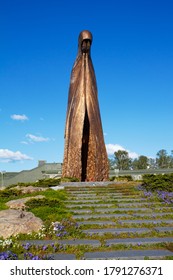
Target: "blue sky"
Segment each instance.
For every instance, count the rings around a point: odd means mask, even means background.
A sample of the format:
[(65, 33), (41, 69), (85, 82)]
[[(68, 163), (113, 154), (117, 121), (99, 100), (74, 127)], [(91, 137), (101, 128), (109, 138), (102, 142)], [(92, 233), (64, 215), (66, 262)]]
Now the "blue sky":
[(173, 147), (173, 116), (172, 112), (173, 100), (173, 2), (168, 0), (158, 1), (109, 0), (105, 1), (91, 0), (86, 1), (24, 0), (0, 1), (0, 170), (13, 171), (34, 168), (39, 160), (47, 160), (47, 162), (62, 162), (63, 158), (65, 121), (71, 69), (76, 58), (79, 32), (87, 28), (93, 35), (92, 53), (91, 53), (97, 80), (100, 107), (105, 140), (109, 155), (119, 148), (127, 149), (132, 157), (143, 155), (154, 158), (160, 149), (166, 149), (169, 154)]

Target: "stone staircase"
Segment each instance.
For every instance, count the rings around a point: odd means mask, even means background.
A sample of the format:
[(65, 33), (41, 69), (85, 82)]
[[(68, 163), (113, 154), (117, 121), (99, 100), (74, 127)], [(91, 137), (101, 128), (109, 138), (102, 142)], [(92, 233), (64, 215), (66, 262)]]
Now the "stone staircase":
[(66, 248), (73, 248), (73, 252), (75, 247), (81, 247), (83, 251), (78, 257), (75, 253), (68, 253), (69, 251), (62, 253), (56, 253), (52, 255), (54, 259), (142, 259), (167, 259), (173, 256), (173, 205), (163, 203), (157, 199), (145, 197), (143, 191), (139, 190), (135, 187), (124, 184), (123, 186), (106, 184), (107, 186), (96, 184), (81, 185), (79, 183), (65, 187), (68, 194), (68, 198), (66, 202), (66, 207), (72, 214), (73, 218), (78, 224), (81, 231), (82, 238), (56, 240), (34, 241), (31, 243), (46, 245), (54, 243), (60, 244)]

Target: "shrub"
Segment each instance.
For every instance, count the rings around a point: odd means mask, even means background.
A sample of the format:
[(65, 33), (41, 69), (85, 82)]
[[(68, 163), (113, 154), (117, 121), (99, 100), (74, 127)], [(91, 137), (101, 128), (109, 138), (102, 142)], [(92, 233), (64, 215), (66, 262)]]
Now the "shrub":
[(17, 197), (21, 194), (21, 190), (15, 189), (5, 189), (1, 191), (0, 192), (0, 197), (5, 198), (12, 198)]
[(35, 208), (40, 207), (44, 206), (43, 207), (47, 206), (52, 207), (62, 207), (62, 202), (61, 202), (57, 199), (53, 199), (43, 198), (41, 199), (32, 199), (27, 202), (26, 201), (26, 205), (30, 208)]
[(61, 177), (61, 182), (79, 182), (79, 179), (74, 177), (63, 177), (62, 179)]
[(56, 179), (52, 178), (47, 178), (49, 179), (43, 179), (39, 180), (33, 184), (33, 186), (38, 187), (48, 187), (55, 186), (59, 185), (60, 181), (60, 178)]
[(133, 179), (131, 175), (126, 175), (124, 176), (120, 176), (116, 177), (117, 181), (133, 181)]
[(169, 174), (157, 174), (159, 175), (149, 174), (143, 175), (143, 181), (142, 186), (144, 186), (146, 190), (156, 191), (159, 190), (169, 191), (169, 192), (173, 191), (173, 173)]
[(112, 178), (111, 176), (109, 180), (112, 181), (116, 181), (117, 177), (116, 176), (112, 176)]

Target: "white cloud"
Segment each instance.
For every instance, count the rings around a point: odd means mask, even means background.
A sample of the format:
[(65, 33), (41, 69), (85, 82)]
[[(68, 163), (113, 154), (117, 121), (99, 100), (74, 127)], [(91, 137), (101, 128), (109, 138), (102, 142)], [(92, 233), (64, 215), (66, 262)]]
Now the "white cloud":
[(113, 155), (115, 151), (122, 150), (124, 150), (128, 152), (130, 158), (135, 159), (133, 158), (138, 158), (139, 156), (136, 152), (132, 152), (126, 149), (120, 145), (118, 144), (106, 144), (106, 148), (108, 155)]
[(11, 114), (11, 119), (19, 121), (23, 121), (28, 120), (28, 118), (25, 114), (21, 115), (17, 114), (13, 114), (12, 116)]
[(31, 160), (34, 159), (30, 157), (25, 154), (23, 154), (19, 151), (14, 152), (7, 149), (0, 149), (0, 161), (3, 162), (11, 162), (18, 161), (27, 160)]
[(26, 145), (28, 145), (28, 142), (26, 141), (22, 141), (19, 143)]
[(43, 136), (38, 136), (31, 134), (27, 134), (26, 137), (30, 142), (46, 142), (50, 140), (49, 138), (41, 137)]

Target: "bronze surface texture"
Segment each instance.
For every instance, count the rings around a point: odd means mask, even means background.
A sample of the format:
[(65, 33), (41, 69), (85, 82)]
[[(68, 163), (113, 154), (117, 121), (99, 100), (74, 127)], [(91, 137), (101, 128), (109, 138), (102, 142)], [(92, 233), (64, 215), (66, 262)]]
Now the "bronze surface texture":
[(108, 159), (104, 141), (102, 126), (99, 107), (96, 81), (95, 74), (90, 54), (90, 50), (92, 42), (92, 34), (88, 31), (82, 31), (79, 36), (78, 49), (78, 54), (72, 70), (70, 84), (68, 100), (68, 105), (66, 118), (65, 137), (64, 157), (63, 166), (63, 177), (75, 177), (82, 181), (102, 181), (108, 179)]

